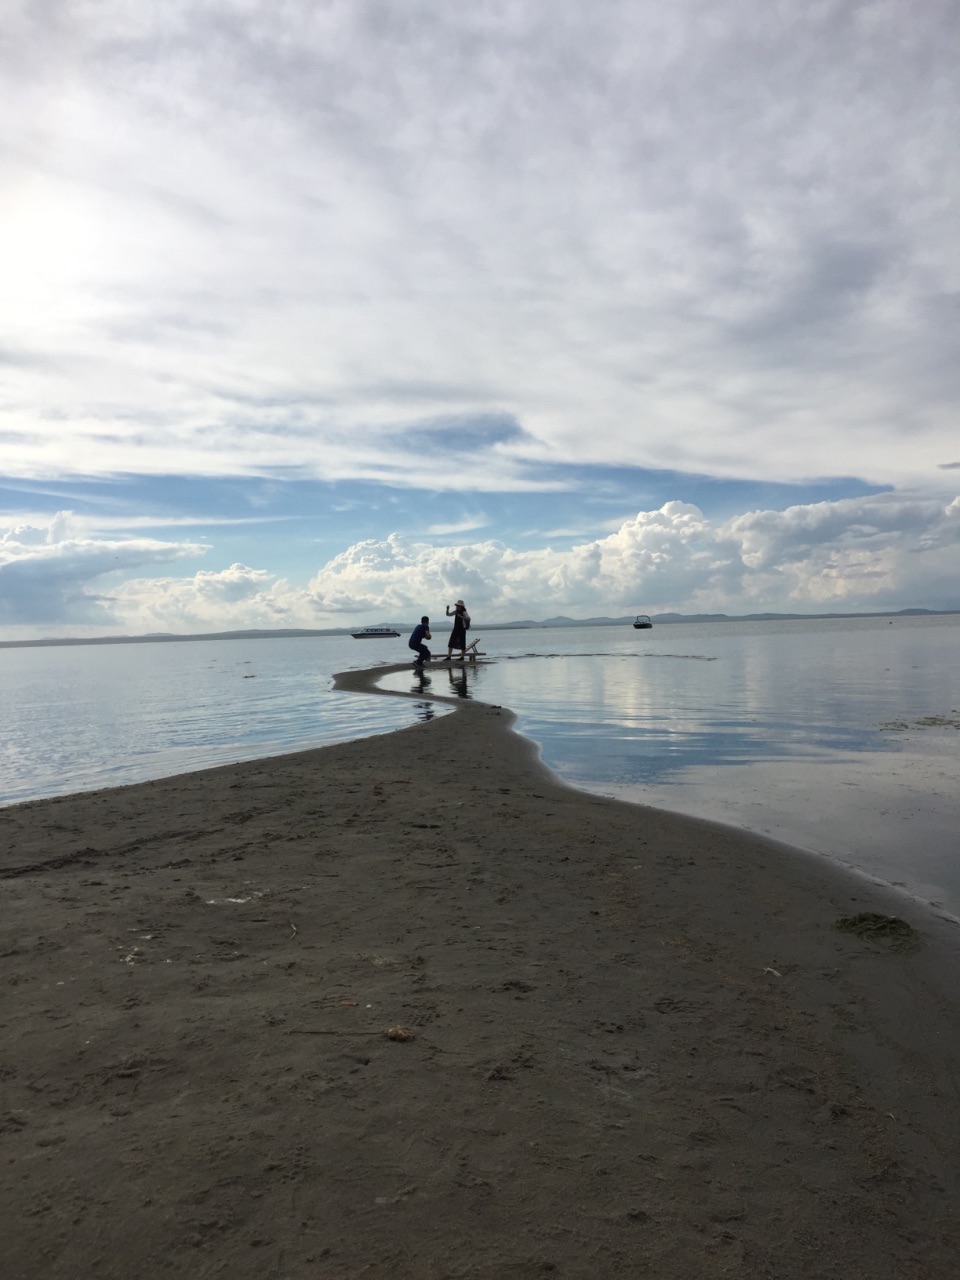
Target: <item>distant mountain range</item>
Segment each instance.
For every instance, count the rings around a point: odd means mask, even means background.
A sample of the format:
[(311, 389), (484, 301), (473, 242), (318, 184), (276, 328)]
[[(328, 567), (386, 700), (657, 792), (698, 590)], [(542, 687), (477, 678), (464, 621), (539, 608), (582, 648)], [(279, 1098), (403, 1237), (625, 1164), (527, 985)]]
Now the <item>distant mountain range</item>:
[[(143, 635), (72, 638), (68, 637), (30, 640), (0, 640), (0, 648), (106, 644), (145, 643), (240, 639), (340, 636), (350, 635), (355, 627), (320, 629), (287, 628), (283, 629), (252, 629), (190, 634), (152, 633)], [(680, 623), (839, 619), (857, 617), (909, 617), (955, 615), (959, 610), (938, 610), (911, 608), (902, 610), (853, 613), (838, 612), (807, 614), (764, 612), (743, 615), (666, 613), (650, 615), (654, 625)], [(541, 621), (521, 620), (511, 622), (482, 624), (484, 630), (491, 631), (596, 626), (622, 626), (631, 624), (636, 615), (617, 617), (602, 616), (580, 619), (559, 615)], [(389, 622), (376, 625), (387, 625), (404, 634), (413, 628), (411, 622)]]
[[(861, 617), (883, 617), (945, 615), (955, 614), (958, 610), (934, 610), (917, 608), (895, 611), (878, 611), (857, 613), (839, 612), (808, 614), (767, 612), (738, 615), (730, 615), (723, 613), (706, 613), (694, 614), (666, 613), (649, 615), (653, 623), (691, 623), (702, 622), (792, 620)], [(499, 625), (508, 626), (552, 626), (621, 625), (633, 622), (635, 615), (614, 618), (608, 617), (597, 617), (586, 619), (573, 619), (561, 615), (541, 622), (524, 622)]]

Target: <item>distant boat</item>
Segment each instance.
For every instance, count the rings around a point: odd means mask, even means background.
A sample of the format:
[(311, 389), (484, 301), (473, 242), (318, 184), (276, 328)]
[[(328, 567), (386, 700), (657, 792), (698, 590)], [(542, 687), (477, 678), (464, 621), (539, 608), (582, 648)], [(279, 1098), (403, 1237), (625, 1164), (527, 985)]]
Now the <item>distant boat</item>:
[(369, 626), (360, 629), (359, 631), (351, 633), (353, 637), (357, 639), (372, 638), (385, 638), (398, 637), (401, 633), (388, 626)]
[(632, 624), (635, 629), (651, 629), (653, 625), (650, 618), (646, 615), (638, 615), (636, 619)]

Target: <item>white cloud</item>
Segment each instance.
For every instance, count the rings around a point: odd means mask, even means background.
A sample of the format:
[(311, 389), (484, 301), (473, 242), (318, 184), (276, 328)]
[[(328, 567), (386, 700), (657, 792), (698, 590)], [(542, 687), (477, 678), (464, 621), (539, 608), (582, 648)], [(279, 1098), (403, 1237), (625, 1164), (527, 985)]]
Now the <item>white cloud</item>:
[(201, 571), (188, 578), (133, 579), (118, 586), (111, 597), (116, 616), (124, 620), (123, 630), (137, 632), (167, 632), (186, 634), (227, 630), (319, 626), (303, 590), (292, 590), (271, 572), (234, 563), (223, 571)]
[[(291, 543), (282, 563), (231, 538), (217, 565), (176, 577), (203, 545), (139, 535), (193, 521), (170, 488), (151, 514), (50, 517), (18, 515), (0, 545), (0, 618), (9, 628), (199, 630), (238, 626), (314, 625), (418, 613), (462, 593), (490, 618), (659, 609), (809, 609), (955, 605), (956, 508), (948, 508), (957, 461), (959, 243), (956, 236), (958, 101), (955, 4), (928, 0), (921, 22), (909, 0), (826, 0), (811, 6), (647, 0), (488, 0), (472, 7), (429, 0), (175, 0), (151, 7), (129, 0), (69, 5), (12, 0), (5, 8), (0, 129), (0, 437), (7, 476), (49, 478), (51, 495), (88, 476), (351, 478), (387, 497), (403, 486), (471, 495), (431, 509), (423, 539), (353, 540), (403, 523), (340, 526), (324, 511), (323, 546), (350, 546), (305, 582)], [(594, 521), (571, 550), (568, 532), (598, 513), (559, 494), (578, 461), (758, 480), (855, 477), (898, 493), (714, 520), (680, 500), (611, 528)], [(525, 528), (521, 552), (502, 513), (489, 518), (505, 541), (476, 541), (487, 493), (559, 492), (553, 510), (531, 503), (553, 535)]]
[[(5, 194), (0, 205), (0, 352), (8, 388), (0, 414), (9, 473), (272, 473), (282, 469), (438, 487), (516, 488), (523, 459), (626, 463), (722, 475), (784, 479), (849, 474), (942, 490), (944, 465), (956, 461), (958, 239), (955, 234), (957, 101), (955, 8), (946, 0), (928, 0), (921, 22), (908, 0), (785, 6), (742, 0), (725, 4), (502, 0), (466, 7), (431, 0), (267, 3), (205, 0), (151, 6), (108, 0), (94, 6), (9, 6), (0, 162)], [(457, 433), (439, 425), (500, 412), (527, 433), (457, 453)], [(425, 423), (436, 429), (433, 449), (406, 449), (404, 433)]]
[(565, 549), (517, 550), (495, 540), (446, 547), (395, 535), (356, 543), (323, 565), (306, 585), (292, 583), (272, 570), (238, 564), (181, 577), (130, 576), (131, 571), (204, 552), (203, 546), (136, 539), (92, 541), (72, 537), (68, 517), (44, 529), (13, 529), (0, 540), (0, 610), (19, 635), (168, 631), (182, 633), (250, 628), (342, 626), (372, 620), (408, 621), (426, 611), (439, 617), (445, 603), (465, 597), (477, 624), (568, 614), (575, 617), (652, 612), (853, 612), (917, 607), (960, 609), (956, 569), (960, 547), (960, 497), (949, 503), (886, 494), (859, 499), (748, 513), (713, 522), (693, 505), (675, 501), (624, 522), (614, 533)]
[(692, 612), (847, 611), (910, 607), (920, 600), (941, 608), (960, 608), (956, 571), (960, 534), (960, 500), (949, 504), (885, 496), (749, 514), (713, 524), (695, 506), (675, 501), (626, 522), (613, 534), (566, 550), (517, 551), (495, 541), (444, 548), (399, 538), (356, 544), (324, 566), (310, 584), (310, 592), (322, 614), (351, 616), (370, 611), (393, 617), (411, 616), (463, 594), (477, 617), (503, 621), (521, 617), (619, 615), (639, 610)]
[(435, 524), (428, 526), (425, 532), (429, 536), (444, 536), (475, 531), (484, 527), (488, 522), (485, 517), (479, 516), (477, 517), (468, 517), (458, 521), (441, 524)]
[(76, 530), (71, 512), (59, 512), (44, 526), (17, 526), (5, 532), (0, 540), (0, 621), (9, 636), (21, 634), (22, 629), (51, 631), (55, 634), (73, 634), (76, 627), (93, 627), (103, 631), (116, 628), (118, 615), (110, 599), (102, 594), (107, 584), (118, 575), (203, 554), (206, 548), (198, 543), (171, 543), (145, 538), (106, 539), (84, 536)]

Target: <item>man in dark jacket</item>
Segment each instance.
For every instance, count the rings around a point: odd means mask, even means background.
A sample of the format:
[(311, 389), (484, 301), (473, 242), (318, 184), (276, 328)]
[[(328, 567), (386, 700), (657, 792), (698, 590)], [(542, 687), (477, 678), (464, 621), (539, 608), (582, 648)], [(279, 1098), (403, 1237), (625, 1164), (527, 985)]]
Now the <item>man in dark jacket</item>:
[(415, 661), (414, 665), (419, 668), (423, 667), (426, 661), (430, 660), (432, 656), (423, 641), (432, 638), (429, 626), (429, 616), (423, 616), (420, 623), (414, 628), (408, 643), (408, 647), (417, 652), (419, 656)]

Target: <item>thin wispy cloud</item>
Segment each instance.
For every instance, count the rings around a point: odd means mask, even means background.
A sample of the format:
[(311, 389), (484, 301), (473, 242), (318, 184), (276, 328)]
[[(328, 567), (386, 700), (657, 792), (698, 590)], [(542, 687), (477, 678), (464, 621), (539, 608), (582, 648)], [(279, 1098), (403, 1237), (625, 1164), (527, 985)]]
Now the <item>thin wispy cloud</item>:
[(425, 531), (428, 536), (448, 536), (459, 533), (472, 532), (484, 528), (488, 522), (483, 518), (474, 517), (452, 523), (431, 525)]

